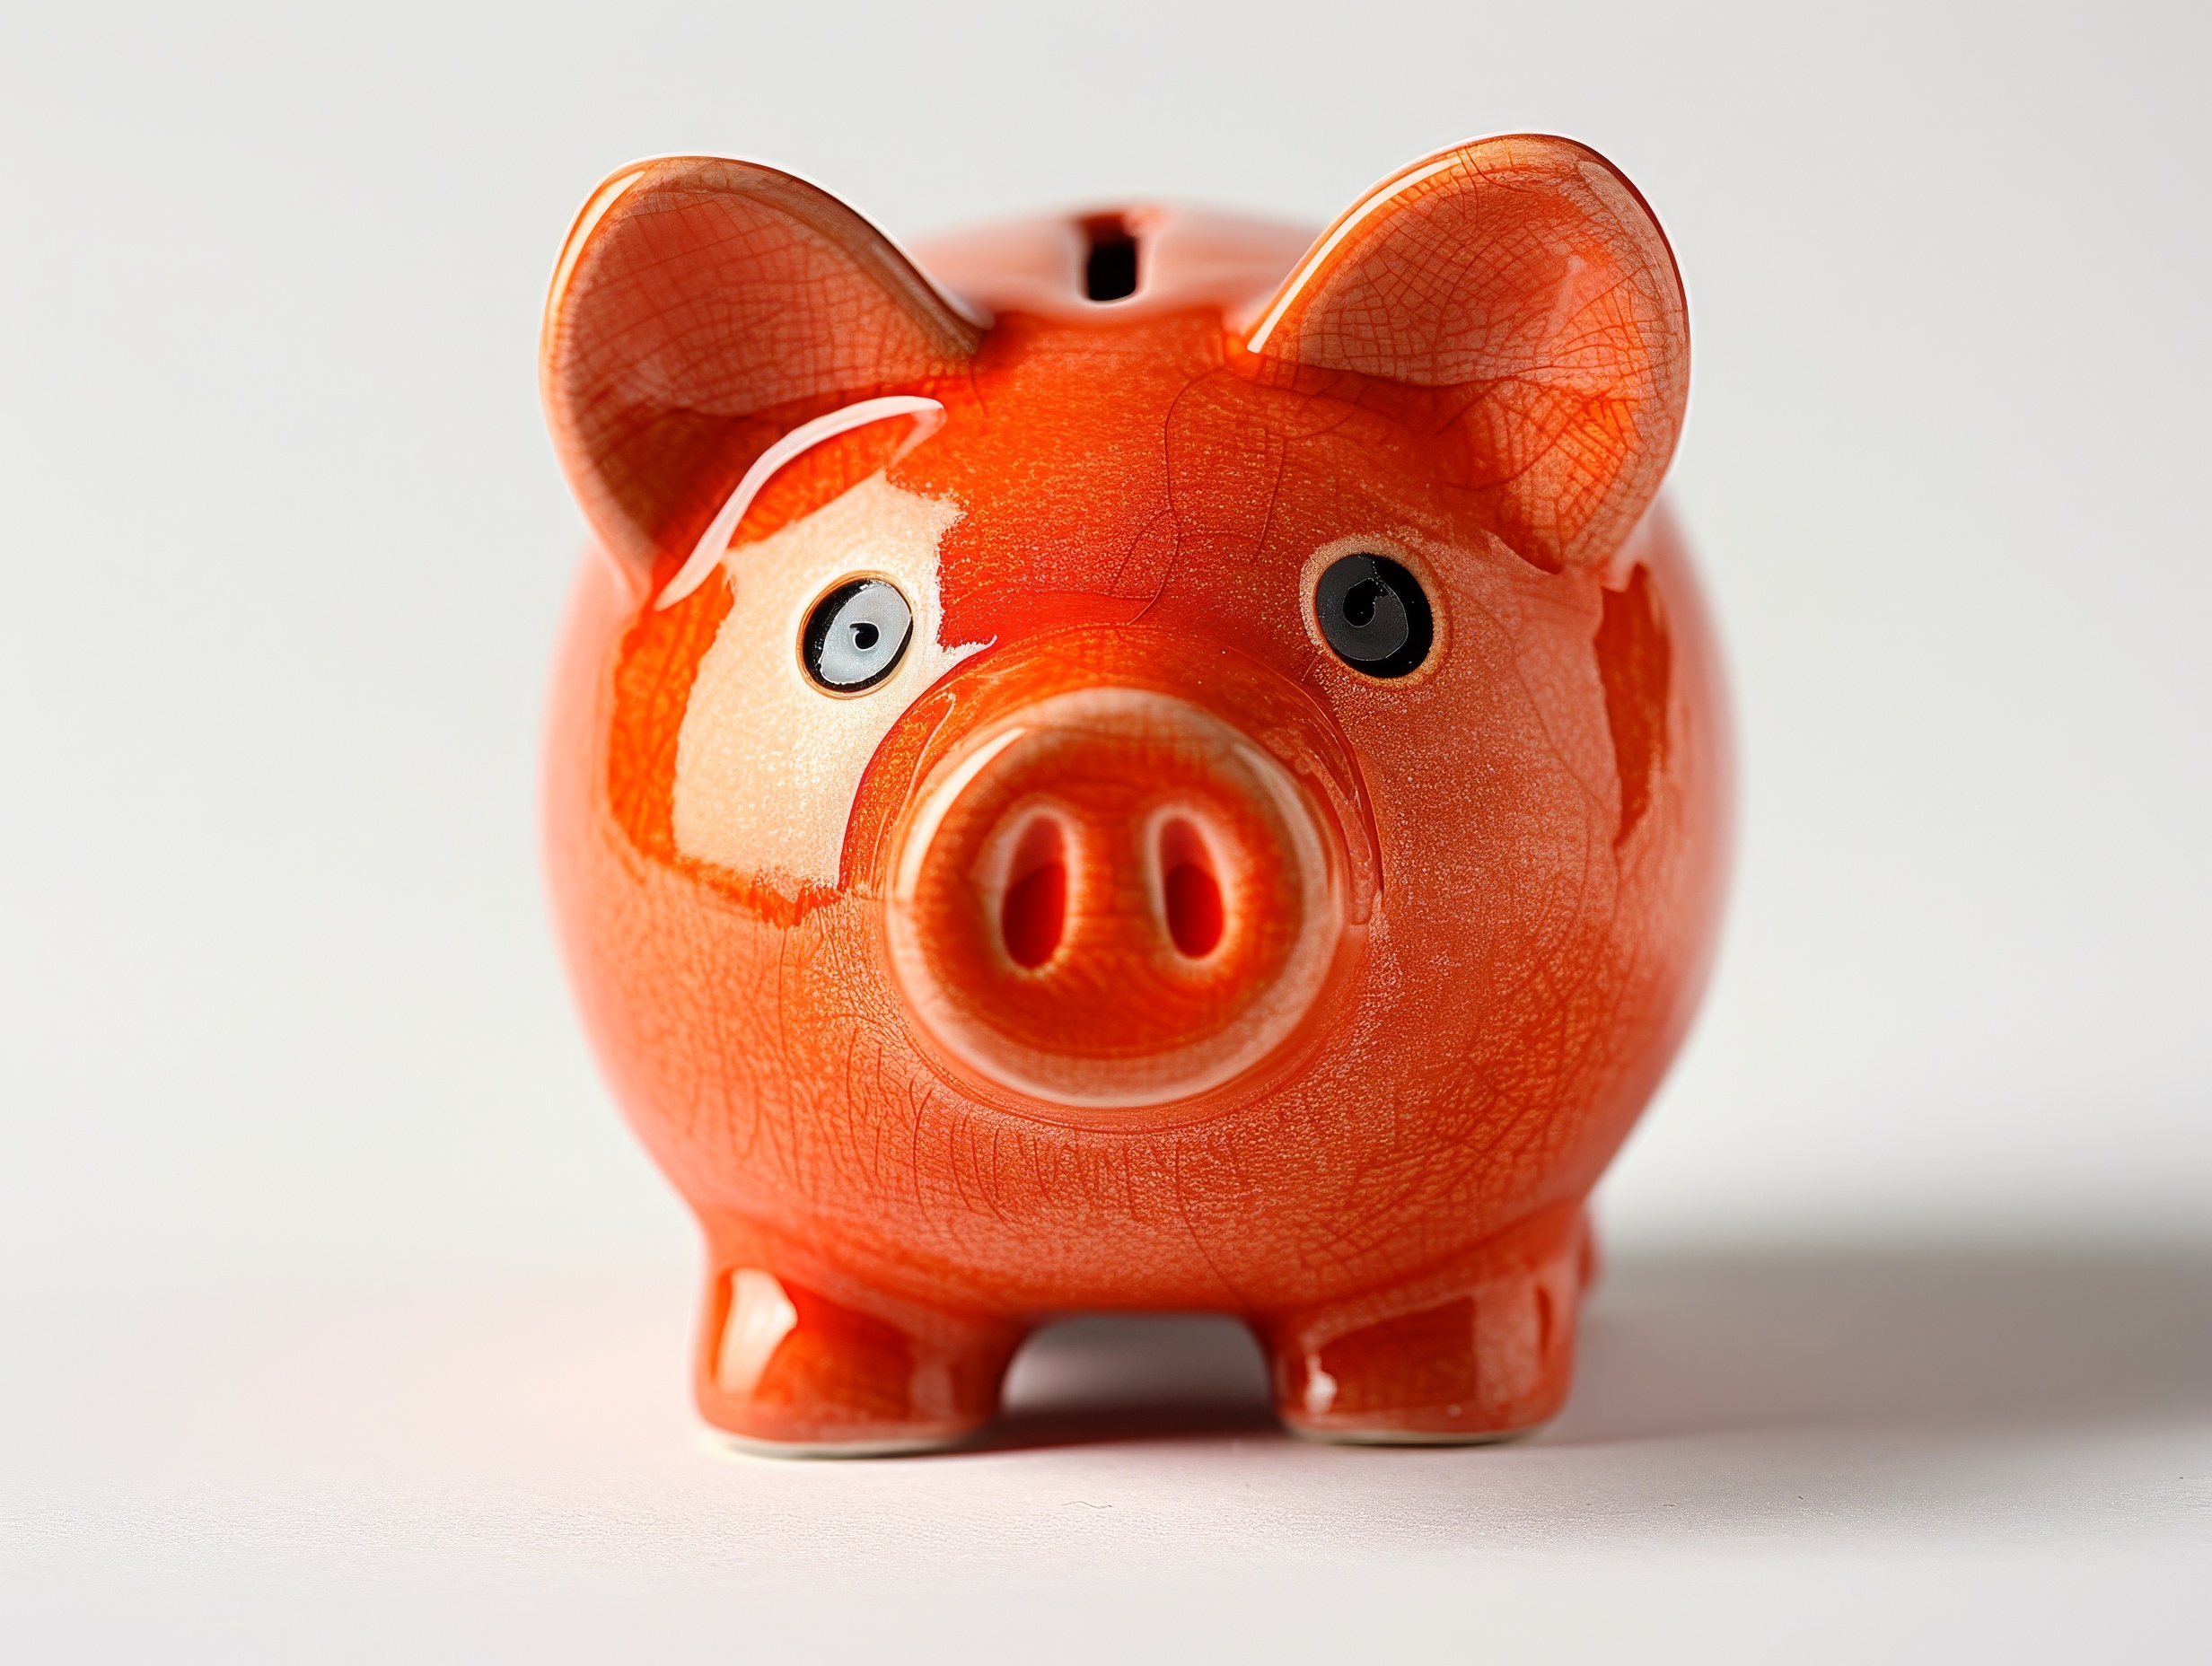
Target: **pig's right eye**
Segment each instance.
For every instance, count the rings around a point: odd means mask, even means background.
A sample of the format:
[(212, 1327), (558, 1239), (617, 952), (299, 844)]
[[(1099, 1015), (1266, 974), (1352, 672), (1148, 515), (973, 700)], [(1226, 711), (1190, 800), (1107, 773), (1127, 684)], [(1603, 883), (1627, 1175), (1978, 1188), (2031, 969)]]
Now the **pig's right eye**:
[(882, 579), (862, 578), (844, 583), (821, 598), (811, 611), (802, 637), (802, 657), (809, 676), (826, 691), (844, 696), (872, 688), (891, 675), (900, 662), (912, 633), (912, 613), (907, 600), (894, 585)]

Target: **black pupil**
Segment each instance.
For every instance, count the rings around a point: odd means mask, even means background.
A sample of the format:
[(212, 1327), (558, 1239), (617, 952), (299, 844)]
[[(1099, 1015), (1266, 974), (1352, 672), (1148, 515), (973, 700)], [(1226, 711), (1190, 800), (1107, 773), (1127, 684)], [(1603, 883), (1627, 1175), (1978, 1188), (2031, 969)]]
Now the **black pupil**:
[(873, 623), (862, 622), (852, 626), (853, 643), (856, 650), (864, 653), (873, 650), (881, 635)]
[(1426, 661), (1433, 643), (1434, 621), (1428, 601), (1417, 578), (1400, 564), (1382, 556), (1358, 553), (1333, 562), (1321, 575), (1314, 594), (1315, 614), (1328, 645), (1347, 663), (1367, 675), (1386, 679), (1405, 676)]

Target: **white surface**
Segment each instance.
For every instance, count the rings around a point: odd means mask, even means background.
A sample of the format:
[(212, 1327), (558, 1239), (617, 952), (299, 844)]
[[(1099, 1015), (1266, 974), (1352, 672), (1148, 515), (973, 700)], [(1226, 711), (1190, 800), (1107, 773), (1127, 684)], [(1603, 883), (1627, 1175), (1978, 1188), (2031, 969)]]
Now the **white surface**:
[[(268, 1304), (204, 1300), (60, 1318), (14, 1364), (0, 1410), (15, 1555), (0, 1584), (12, 1636), (41, 1660), (148, 1651), (162, 1660), (1019, 1658), (1383, 1657), (1688, 1660), (2201, 1659), (2212, 1548), (2212, 1254), (1981, 1250), (1642, 1257), (1616, 1268), (1587, 1328), (1582, 1390), (1562, 1420), (1529, 1443), (1453, 1451), (1334, 1449), (1293, 1442), (1268, 1423), (1257, 1353), (1223, 1320), (1083, 1320), (1049, 1334), (1015, 1363), (1012, 1416), (988, 1451), (908, 1460), (800, 1461), (723, 1456), (696, 1434), (674, 1370), (690, 1315), (678, 1276), (330, 1292)], [(66, 1383), (41, 1366), (60, 1355), (77, 1363)]]
[[(0, 283), (0, 1292), (10, 1411), (0, 1444), (9, 1561), (0, 1636), (59, 1657), (408, 1655), (734, 1653), (814, 1627), (880, 1655), (913, 1633), (1028, 1653), (1235, 1651), (1264, 1619), (1288, 1654), (1347, 1654), (1396, 1627), (1453, 1652), (1634, 1653), (1696, 1635), (1704, 1655), (2201, 1653), (2187, 1593), (2205, 1584), (2204, 1261), (2154, 1248), (2133, 1273), (2064, 1244), (2212, 1238), (2208, 561), (2203, 8), (1197, 5), (1116, 7), (405, 6), (334, 12), (45, 6), (7, 20), (0, 70), (10, 236)], [(758, 155), (819, 179), (901, 235), (1049, 203), (1156, 191), (1323, 221), (1394, 167), (1474, 131), (1565, 130), (1611, 153), (1647, 193), (1683, 259), (1695, 308), (1694, 407), (1673, 485), (1713, 587), (1743, 711), (1746, 832), (1729, 941), (1705, 1022), (1605, 1196), (1622, 1263), (1574, 1412), (1545, 1442), (1484, 1455), (1338, 1455), (1250, 1435), (1118, 1439), (873, 1469), (769, 1470), (700, 1458), (680, 1404), (688, 1231), (594, 1085), (546, 945), (532, 850), (533, 729), (554, 614), (579, 531), (535, 408), (536, 311), (568, 216), (619, 162), (687, 148)], [(1847, 1245), (1771, 1263), (1753, 1245)]]

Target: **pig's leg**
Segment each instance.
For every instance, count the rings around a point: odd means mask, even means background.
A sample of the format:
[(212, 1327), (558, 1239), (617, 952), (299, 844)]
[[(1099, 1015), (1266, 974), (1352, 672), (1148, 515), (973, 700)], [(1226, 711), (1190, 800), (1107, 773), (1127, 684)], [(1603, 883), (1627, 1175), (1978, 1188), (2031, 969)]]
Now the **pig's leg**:
[(1316, 1439), (1350, 1442), (1429, 1444), (1480, 1442), (1529, 1432), (1557, 1415), (1571, 1384), (1578, 1297), (1595, 1270), (1594, 1251), (1584, 1211), (1574, 1206), (1545, 1212), (1448, 1264), (1405, 1283), (1267, 1317), (1254, 1326), (1269, 1355), (1277, 1415), (1296, 1434)]
[(1002, 1378), (1026, 1327), (1007, 1320), (952, 1314), (845, 1288), (836, 1301), (791, 1277), (757, 1266), (732, 1265), (719, 1267), (709, 1281), (695, 1381), (698, 1403), (706, 1420), (752, 1450), (795, 1455), (864, 1455), (926, 1451), (955, 1444), (996, 1416)]

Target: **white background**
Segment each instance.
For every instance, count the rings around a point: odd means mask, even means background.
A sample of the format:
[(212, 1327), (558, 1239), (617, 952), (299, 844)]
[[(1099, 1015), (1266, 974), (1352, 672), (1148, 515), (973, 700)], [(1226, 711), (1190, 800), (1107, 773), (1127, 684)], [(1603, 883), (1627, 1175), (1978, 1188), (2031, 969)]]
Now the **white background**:
[[(776, 7), (715, 6), (96, 9), (48, 6), (0, 23), (0, 1631), (53, 1658), (742, 1654), (749, 1644), (1085, 1653), (1258, 1637), (1292, 1657), (1406, 1645), (1770, 1658), (1776, 1650), (2176, 1653), (2212, 1559), (2212, 543), (2203, 525), (2211, 359), (2206, 13), (2194, 7), (1179, 4)], [(777, 1468), (702, 1456), (681, 1404), (689, 1229), (608, 1107), (571, 1021), (540, 911), (532, 822), (535, 722), (557, 607), (582, 532), (537, 414), (534, 331), (550, 262), (574, 208), (619, 162), (687, 149), (760, 157), (814, 178), (901, 236), (1037, 207), (1159, 194), (1321, 221), (1400, 163), (1476, 132), (1564, 131), (1606, 151), (1646, 192), (1688, 274), (1696, 336), (1691, 418), (1672, 484), (1722, 619), (1743, 737), (1742, 851), (1724, 958), (1700, 1029), (1602, 1196), (1617, 1256), (1574, 1408), (1541, 1442), (1495, 1453), (1353, 1458), (1288, 1446), (1249, 1414), (1249, 1360), (1205, 1326), (1069, 1334), (1020, 1368), (1031, 1433), (1001, 1451), (911, 1465)]]

